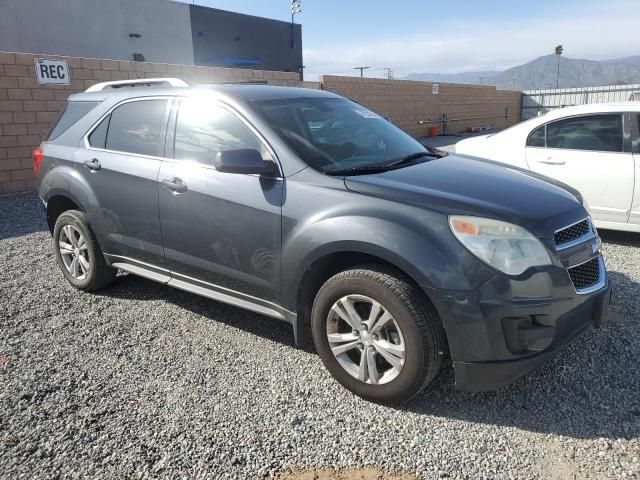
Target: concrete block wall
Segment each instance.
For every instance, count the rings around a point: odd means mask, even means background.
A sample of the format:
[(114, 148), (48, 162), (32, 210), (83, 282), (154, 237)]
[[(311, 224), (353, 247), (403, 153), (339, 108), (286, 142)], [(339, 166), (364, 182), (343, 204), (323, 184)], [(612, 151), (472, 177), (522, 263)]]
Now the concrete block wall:
[[(415, 137), (427, 135), (429, 127), (442, 125), (438, 122), (420, 124), (420, 121), (439, 120), (444, 113), (451, 120), (447, 126), (447, 133), (464, 131), (467, 127), (491, 126), (495, 128), (502, 128), (513, 125), (520, 120), (521, 100), (522, 92), (496, 90), (495, 86), (484, 86), (444, 83), (438, 83), (438, 94), (432, 94), (432, 82), (365, 78), (322, 75), (320, 79), (323, 89), (345, 96), (366, 106), (377, 113), (388, 118), (395, 124)], [(506, 108), (510, 114), (505, 116)], [(496, 117), (494, 118), (476, 118), (478, 117)]]
[[(195, 83), (211, 83), (225, 81), (265, 81), (270, 84), (324, 89), (350, 98), (386, 117), (413, 136), (426, 135), (430, 126), (440, 126), (438, 122), (420, 125), (420, 121), (439, 119), (444, 112), (449, 118), (448, 131), (453, 132), (472, 127), (491, 125), (499, 129), (516, 123), (520, 120), (521, 92), (499, 91), (493, 87), (440, 83), (438, 95), (432, 94), (432, 83), (424, 82), (346, 77), (323, 75), (318, 82), (300, 82), (297, 73), (168, 64), (0, 52), (0, 193), (30, 190), (34, 188), (31, 153), (41, 142), (69, 96), (99, 82), (122, 79), (173, 76)], [(35, 58), (63, 59), (69, 62), (71, 85), (38, 85), (35, 75)], [(454, 118), (491, 117), (468, 120), (454, 120)], [(505, 117), (505, 109), (510, 112)]]
[[(5, 193), (30, 190), (34, 188), (32, 150), (38, 146), (63, 107), (69, 95), (85, 90), (95, 83), (112, 80), (174, 76), (196, 83), (208, 83), (224, 81), (265, 81), (270, 84), (293, 86), (300, 86), (299, 73), (166, 64), (30, 54), (0, 52), (0, 193)], [(35, 58), (46, 58), (67, 60), (70, 71), (71, 85), (38, 85), (35, 75)]]

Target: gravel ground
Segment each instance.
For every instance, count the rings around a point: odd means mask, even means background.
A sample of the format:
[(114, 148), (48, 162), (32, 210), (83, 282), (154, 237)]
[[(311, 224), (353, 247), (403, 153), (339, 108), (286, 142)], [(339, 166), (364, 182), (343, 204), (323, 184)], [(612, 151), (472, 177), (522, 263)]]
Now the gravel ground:
[(308, 470), (356, 472), (365, 467), (420, 478), (517, 479), (554, 478), (640, 478), (640, 235), (606, 234), (604, 247), (614, 293), (611, 319), (603, 328), (585, 333), (553, 361), (513, 385), (492, 393), (472, 394), (455, 392), (450, 368), (444, 371), (429, 390), (402, 408), (383, 407), (360, 400), (334, 382), (313, 352), (294, 348), (291, 329), (283, 323), (128, 275), (121, 275), (113, 286), (95, 295), (72, 290), (58, 270), (40, 207), (34, 194), (0, 195), (0, 478), (108, 477), (113, 478), (259, 478), (264, 477), (315, 478)]

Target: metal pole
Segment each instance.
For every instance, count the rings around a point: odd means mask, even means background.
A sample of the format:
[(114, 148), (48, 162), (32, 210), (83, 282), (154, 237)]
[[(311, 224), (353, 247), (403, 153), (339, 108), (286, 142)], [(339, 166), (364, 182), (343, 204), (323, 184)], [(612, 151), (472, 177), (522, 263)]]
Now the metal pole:
[(363, 78), (363, 70), (371, 68), (368, 66), (362, 66), (358, 67), (354, 67), (354, 69), (359, 70), (360, 70), (360, 78)]
[(291, 0), (291, 47), (292, 49), (296, 48), (295, 35), (295, 24), (294, 26), (295, 19), (295, 15), (302, 12), (301, 0)]

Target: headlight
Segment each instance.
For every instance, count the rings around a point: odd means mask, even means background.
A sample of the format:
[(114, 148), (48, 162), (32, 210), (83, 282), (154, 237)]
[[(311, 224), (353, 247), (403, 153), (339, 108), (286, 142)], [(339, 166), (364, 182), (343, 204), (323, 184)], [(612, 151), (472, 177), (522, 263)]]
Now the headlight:
[(547, 250), (539, 240), (526, 230), (516, 225), (496, 220), (470, 216), (450, 216), (449, 221), (452, 232), (456, 237), (468, 250), (485, 263), (509, 275), (519, 275), (532, 266), (549, 265), (551, 261)]

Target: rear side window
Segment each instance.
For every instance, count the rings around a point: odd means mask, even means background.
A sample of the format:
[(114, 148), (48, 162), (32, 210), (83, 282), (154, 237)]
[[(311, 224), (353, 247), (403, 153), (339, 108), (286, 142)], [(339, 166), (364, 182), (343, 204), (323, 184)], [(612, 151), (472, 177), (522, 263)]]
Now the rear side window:
[(623, 152), (623, 137), (622, 114), (605, 114), (570, 118), (547, 124), (546, 147), (551, 148), (568, 149), (611, 152)]
[(545, 124), (544, 126), (539, 127), (532, 132), (529, 136), (526, 146), (533, 147), (545, 147)]
[(93, 131), (89, 136), (89, 142), (92, 147), (101, 148), (122, 152), (154, 156), (162, 155), (164, 143), (162, 131), (166, 113), (167, 99), (154, 99), (129, 102), (114, 109)]
[(75, 101), (67, 103), (49, 132), (46, 137), (46, 141), (51, 141), (58, 137), (78, 121), (99, 104), (99, 102)]

